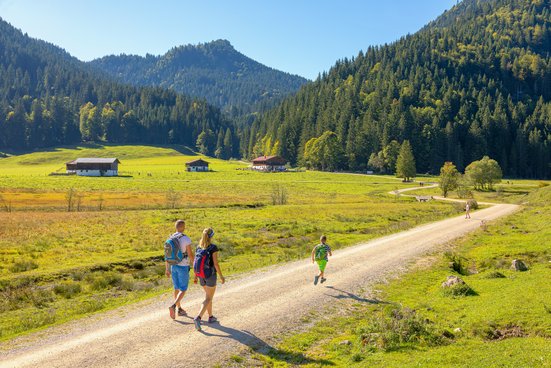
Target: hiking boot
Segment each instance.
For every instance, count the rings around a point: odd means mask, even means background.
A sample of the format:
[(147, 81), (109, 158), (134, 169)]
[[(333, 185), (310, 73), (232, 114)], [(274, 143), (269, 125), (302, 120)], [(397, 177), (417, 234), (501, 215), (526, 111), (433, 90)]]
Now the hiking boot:
[(314, 285), (317, 285), (319, 280), (319, 276), (315, 276), (314, 279)]
[(184, 317), (187, 316), (187, 312), (182, 308), (179, 308), (178, 311), (178, 316)]
[(193, 321), (194, 321), (195, 328), (197, 331), (201, 331), (202, 330), (201, 327), (201, 317), (197, 316), (198, 317), (195, 317)]
[(323, 283), (326, 281), (326, 278), (321, 278), (320, 282)]
[(169, 306), (169, 314), (172, 319), (175, 319), (176, 317), (176, 308), (175, 306), (171, 306), (170, 308)]
[(217, 318), (214, 316), (209, 316), (208, 323), (210, 324), (218, 322)]

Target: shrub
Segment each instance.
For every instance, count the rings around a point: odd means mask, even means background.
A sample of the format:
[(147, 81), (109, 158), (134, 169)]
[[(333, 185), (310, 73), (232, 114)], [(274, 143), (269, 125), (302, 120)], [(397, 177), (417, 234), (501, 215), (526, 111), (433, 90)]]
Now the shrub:
[(56, 320), (56, 314), (54, 309), (48, 309), (50, 310), (38, 311), (33, 310), (27, 313), (20, 317), (20, 326), (25, 330), (33, 329), (54, 323)]
[(98, 290), (105, 289), (109, 287), (114, 287), (120, 285), (122, 281), (122, 275), (114, 272), (106, 272), (100, 275), (97, 275), (91, 278), (91, 288), (94, 290)]
[(473, 196), (473, 194), (471, 190), (467, 187), (461, 186), (462, 187), (458, 187), (456, 191), (457, 195), (460, 199), (472, 198)]
[(444, 296), (451, 297), (460, 297), (477, 295), (477, 294), (471, 287), (466, 284), (457, 284), (450, 287), (444, 288), (443, 291)]
[(549, 183), (544, 182), (540, 181), (539, 183), (538, 181), (538, 187), (541, 188), (549, 186)]
[(288, 198), (288, 192), (286, 188), (278, 184), (273, 186), (271, 196), (273, 205), (283, 205), (287, 204)]
[(81, 288), (80, 284), (72, 282), (64, 282), (66, 283), (59, 284), (54, 286), (54, 290), (55, 294), (62, 296), (67, 299), (71, 299), (72, 298), (81, 292)]
[(493, 279), (504, 278), (507, 277), (500, 272), (496, 271), (492, 271), (485, 275), (484, 278), (489, 279)]
[(130, 263), (130, 267), (137, 270), (143, 270), (145, 266), (143, 262), (139, 261), (134, 261)]
[(466, 202), (469, 203), (471, 209), (474, 210), (478, 209), (479, 207), (478, 202), (474, 199), (470, 198), (472, 199), (470, 199)]
[(55, 298), (51, 290), (49, 290), (42, 288), (31, 290), (28, 294), (28, 299), (35, 307), (40, 308), (46, 307), (47, 305), (55, 300)]
[(428, 346), (435, 346), (443, 344), (444, 340), (441, 333), (438, 333), (430, 321), (417, 314), (415, 311), (408, 308), (394, 307), (386, 307), (379, 312), (369, 317), (367, 322), (367, 326), (361, 327), (358, 332), (362, 345), (372, 351), (377, 350), (390, 351), (413, 344), (422, 344)]
[(38, 264), (35, 262), (31, 260), (22, 260), (14, 263), (9, 269), (11, 272), (16, 273), (24, 272), (32, 270), (38, 268)]
[(464, 263), (468, 260), (467, 259), (458, 255), (454, 253), (449, 252), (445, 252), (444, 256), (449, 262), (449, 267), (454, 271), (461, 275), (469, 275), (469, 272)]

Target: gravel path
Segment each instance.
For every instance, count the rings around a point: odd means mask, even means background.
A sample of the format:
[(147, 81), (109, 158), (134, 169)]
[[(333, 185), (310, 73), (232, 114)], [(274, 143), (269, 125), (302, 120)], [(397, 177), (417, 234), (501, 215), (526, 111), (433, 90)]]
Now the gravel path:
[[(359, 298), (353, 293), (361, 287), (368, 287), (390, 275), (403, 271), (407, 265), (437, 247), (480, 227), (481, 221), (490, 221), (517, 211), (518, 206), (509, 204), (498, 204), (473, 213), (470, 221), (460, 216), (432, 223), (334, 252), (327, 269), (328, 282), (313, 286), (314, 265), (309, 261), (303, 260), (265, 269), (230, 281), (219, 286), (214, 302), (214, 311), (221, 323), (210, 326), (205, 324), (203, 333), (195, 332), (191, 318), (168, 319), (167, 296), (49, 329), (45, 332), (29, 335), (4, 344), (0, 351), (0, 367), (134, 367), (207, 367), (227, 359), (244, 348), (268, 348), (275, 337), (296, 327), (308, 312), (332, 304), (338, 299)], [(200, 290), (194, 289), (185, 297), (183, 305), (188, 311), (196, 312), (202, 300)]]

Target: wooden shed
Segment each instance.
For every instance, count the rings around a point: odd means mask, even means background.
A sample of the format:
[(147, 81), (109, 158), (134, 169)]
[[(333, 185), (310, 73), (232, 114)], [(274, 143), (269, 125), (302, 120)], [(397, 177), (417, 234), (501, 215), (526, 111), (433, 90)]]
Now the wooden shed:
[(202, 159), (196, 159), (198, 160), (191, 161), (186, 163), (186, 171), (191, 172), (208, 172), (209, 170), (209, 162), (206, 161)]

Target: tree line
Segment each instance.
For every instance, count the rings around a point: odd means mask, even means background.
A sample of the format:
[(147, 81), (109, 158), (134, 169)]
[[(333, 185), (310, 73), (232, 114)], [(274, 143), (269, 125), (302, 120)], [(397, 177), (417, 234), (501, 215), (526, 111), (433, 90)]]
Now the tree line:
[(62, 145), (76, 144), (85, 141), (94, 141), (118, 143), (181, 144), (193, 147), (202, 132), (212, 132), (216, 136), (229, 134), (233, 144), (218, 148), (218, 141), (208, 142), (208, 152), (219, 152), (221, 157), (227, 158), (239, 155), (238, 149), (234, 152), (233, 147), (239, 147), (238, 136), (234, 123), (223, 115), (220, 110), (202, 99), (192, 98), (158, 87), (135, 87), (118, 83), (96, 72), (61, 49), (46, 42), (30, 38), (0, 19), (0, 149), (23, 150)]

